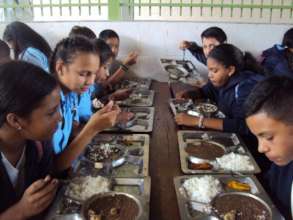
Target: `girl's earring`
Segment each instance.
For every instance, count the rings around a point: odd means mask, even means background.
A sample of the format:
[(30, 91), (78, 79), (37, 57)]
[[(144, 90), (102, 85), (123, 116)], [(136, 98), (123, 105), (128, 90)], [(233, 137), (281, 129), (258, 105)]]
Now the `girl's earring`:
[(22, 127), (20, 126), (18, 127), (17, 128), (18, 131), (22, 130)]

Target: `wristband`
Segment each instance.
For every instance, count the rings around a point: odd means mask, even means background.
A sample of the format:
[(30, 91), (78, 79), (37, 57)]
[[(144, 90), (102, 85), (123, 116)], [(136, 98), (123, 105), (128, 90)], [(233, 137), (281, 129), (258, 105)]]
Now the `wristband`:
[(127, 72), (129, 69), (126, 65), (122, 64), (120, 64), (121, 67), (124, 72)]

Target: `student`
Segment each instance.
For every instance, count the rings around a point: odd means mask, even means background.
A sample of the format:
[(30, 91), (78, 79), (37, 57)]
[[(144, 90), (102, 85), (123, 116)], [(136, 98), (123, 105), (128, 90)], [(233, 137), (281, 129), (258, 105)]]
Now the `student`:
[[(93, 84), (96, 76), (96, 72), (99, 70), (100, 64), (100, 59), (99, 54), (96, 50), (93, 43), (89, 40), (83, 37), (76, 37), (72, 38), (66, 38), (62, 40), (57, 44), (53, 54), (50, 66), (50, 70), (60, 84), (61, 88), (60, 97), (61, 95), (61, 106), (60, 110), (62, 114), (63, 118), (62, 122), (58, 124), (58, 128), (53, 137), (53, 144), (55, 153), (60, 153), (67, 147), (69, 140), (74, 128), (78, 127), (79, 120), (78, 105), (78, 95), (79, 95), (87, 91)], [(115, 124), (116, 118), (119, 113), (119, 109), (115, 106), (113, 106), (113, 102), (109, 102), (109, 104), (99, 111), (91, 116), (89, 120), (78, 135), (72, 142), (78, 141), (78, 138), (83, 139), (84, 137), (88, 137), (88, 125), (93, 120), (97, 121), (98, 132)]]
[(10, 49), (9, 47), (4, 41), (0, 40), (0, 64), (2, 64), (6, 62), (11, 60), (10, 55)]
[(103, 83), (107, 80), (108, 74), (108, 67), (114, 57), (112, 52), (110, 48), (103, 40), (97, 39), (94, 42), (95, 48), (98, 53), (99, 53), (100, 57), (100, 65), (99, 69), (96, 74), (96, 77), (95, 82), (87, 91), (80, 95), (79, 103), (78, 107), (79, 117), (81, 122), (86, 122), (90, 118), (93, 113), (92, 108), (92, 100), (96, 97), (100, 98), (105, 92), (103, 87)]
[(261, 82), (253, 89), (246, 102), (246, 121), (248, 126), (252, 132), (258, 138), (258, 151), (264, 154), (267, 158), (273, 162), (269, 172), (265, 174), (265, 178), (267, 185), (267, 190), (278, 208), (287, 220), (292, 220), (293, 212), (293, 191), (292, 187), (293, 179), (293, 140), (292, 136), (293, 132), (293, 80), (287, 77), (273, 76)]
[[(107, 81), (110, 86), (112, 86), (118, 82), (124, 77), (126, 72), (129, 70), (129, 66), (135, 64), (138, 56), (139, 55), (135, 52), (130, 52), (125, 59), (121, 62), (115, 60), (112, 64), (109, 71), (110, 75), (109, 79)], [(101, 39), (105, 41), (110, 47), (116, 59), (118, 55), (120, 42), (120, 39), (118, 35), (115, 31), (108, 29), (107, 29), (100, 32), (99, 37)]]
[(131, 91), (126, 89), (117, 90), (111, 94), (107, 95), (107, 89), (104, 85), (109, 75), (109, 71), (108, 68), (114, 59), (114, 55), (111, 50), (109, 46), (102, 40), (93, 38), (94, 37), (91, 33), (90, 29), (86, 27), (79, 27), (76, 26), (71, 30), (70, 35), (71, 37), (80, 36), (85, 37), (92, 40), (96, 50), (100, 57), (100, 65), (99, 69), (96, 73), (96, 79), (94, 84), (90, 86), (88, 90), (78, 96), (78, 114), (80, 122), (84, 123), (87, 122), (93, 113), (92, 108), (92, 100), (96, 97), (103, 100), (103, 104), (111, 100), (121, 100), (129, 97)]
[(58, 182), (54, 176), (70, 167), (73, 160), (83, 151), (85, 146), (98, 131), (100, 120), (92, 120), (87, 125), (88, 127), (87, 132), (83, 139), (76, 140), (70, 144), (70, 148), (58, 155), (53, 155), (51, 146), (49, 141), (54, 133), (61, 118), (59, 110), (60, 100), (60, 88), (55, 79), (40, 68), (34, 65), (25, 62), (17, 61), (13, 61), (0, 65), (0, 90), (1, 94), (0, 99), (0, 163), (0, 220), (12, 219), (17, 220), (29, 219), (41, 213), (49, 206), (53, 199), (57, 190)]
[(213, 118), (195, 117), (182, 113), (175, 116), (176, 123), (179, 125), (183, 125), (201, 128), (205, 128), (228, 132), (236, 133), (240, 135), (244, 142), (249, 148), (252, 154), (255, 158), (258, 164), (262, 170), (266, 170), (270, 167), (270, 162), (258, 152), (255, 147), (257, 144), (256, 139), (249, 130), (245, 122), (245, 117), (243, 105), (247, 97), (257, 82), (263, 79), (263, 75), (259, 74), (264, 72), (250, 53), (244, 53), (236, 47), (230, 44), (221, 44), (213, 49), (208, 56), (207, 63), (209, 74), (208, 73), (209, 80), (207, 84), (200, 88), (199, 87), (197, 92), (192, 91), (181, 94), (181, 97), (188, 95), (194, 96), (194, 93), (205, 99), (209, 99), (217, 105), (219, 110), (225, 114), (225, 119)]
[(257, 73), (260, 71), (254, 58), (248, 53), (243, 54), (238, 48), (230, 44), (221, 44), (213, 49), (208, 55), (207, 64), (209, 72), (208, 76), (209, 80), (207, 84), (197, 91), (205, 98), (210, 99), (217, 104), (219, 110), (223, 112), (227, 116), (223, 119), (209, 118), (201, 118), (187, 115), (183, 113), (176, 115), (175, 119), (178, 125), (197, 126), (200, 128), (206, 128), (229, 132), (235, 132), (244, 135), (248, 135), (249, 131), (245, 123), (245, 117), (243, 109), (243, 105), (248, 95), (257, 82), (263, 77)]
[(97, 37), (95, 33), (89, 28), (85, 26), (79, 26), (75, 25), (77, 26), (73, 26), (69, 34), (69, 37), (73, 37), (77, 36), (77, 35), (86, 37), (90, 39), (96, 39)]
[(214, 47), (224, 43), (227, 41), (227, 37), (225, 33), (221, 28), (217, 27), (211, 27), (202, 32), (201, 36), (202, 42), (202, 47), (197, 44), (196, 42), (182, 41), (180, 44), (179, 48), (183, 50), (187, 48), (190, 52), (197, 60), (205, 65), (207, 65), (207, 57), (210, 52)]
[(14, 52), (14, 59), (25, 61), (41, 67), (46, 71), (49, 72), (49, 64), (48, 60), (51, 55), (51, 49), (49, 45), (43, 37), (41, 36), (27, 25), (19, 21), (15, 21), (6, 26), (3, 36), (3, 40), (7, 42), (7, 43)]
[(277, 45), (279, 44), (274, 45), (273, 47), (263, 51), (262, 56), (263, 59), (262, 64), (264, 66), (265, 70), (268, 75), (272, 75), (287, 76), (293, 78), (293, 28), (291, 28), (284, 34), (283, 38), (282, 45)]

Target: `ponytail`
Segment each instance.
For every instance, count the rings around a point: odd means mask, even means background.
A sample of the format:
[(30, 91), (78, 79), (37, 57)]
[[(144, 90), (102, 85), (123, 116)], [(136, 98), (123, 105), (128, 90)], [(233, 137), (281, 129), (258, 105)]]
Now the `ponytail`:
[(71, 37), (65, 38), (58, 43), (57, 44), (52, 54), (50, 61), (50, 71), (53, 75), (55, 73), (55, 69), (56, 63), (59, 59), (63, 61), (66, 64), (72, 63), (72, 62), (75, 57), (79, 52), (95, 54), (95, 55), (99, 56), (99, 54), (94, 45), (92, 41), (84, 37), (78, 36), (74, 36), (76, 37)]
[(264, 75), (265, 73), (264, 68), (260, 65), (252, 54), (248, 52), (244, 52), (243, 60), (244, 62), (243, 70), (246, 70), (251, 71), (255, 73), (263, 74)]
[(213, 58), (226, 67), (233, 66), (235, 67), (235, 72), (239, 72), (247, 70), (250, 71), (263, 74), (264, 73), (263, 69), (259, 65), (256, 60), (250, 53), (246, 52), (244, 53), (238, 48), (233, 45), (229, 44), (221, 44), (213, 49), (208, 56), (208, 58)]

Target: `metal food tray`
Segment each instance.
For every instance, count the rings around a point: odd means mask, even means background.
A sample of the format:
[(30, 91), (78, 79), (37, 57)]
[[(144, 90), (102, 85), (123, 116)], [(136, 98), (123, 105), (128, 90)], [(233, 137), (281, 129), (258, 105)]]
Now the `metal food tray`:
[(150, 89), (152, 83), (152, 79), (148, 78), (131, 78), (124, 80), (120, 83), (118, 85), (116, 89), (124, 88), (128, 88), (143, 89)]
[(120, 145), (124, 146), (127, 152), (124, 163), (116, 167), (112, 166), (108, 167), (106, 166), (101, 169), (96, 169), (93, 162), (86, 158), (84, 154), (78, 162), (74, 170), (74, 173), (80, 175), (99, 175), (117, 177), (144, 177), (149, 175), (149, 153), (150, 139), (149, 135), (145, 134), (133, 134), (129, 135), (121, 134), (97, 134), (89, 145), (97, 145), (107, 143)]
[(152, 132), (153, 128), (153, 123), (154, 119), (155, 109), (154, 107), (130, 107), (126, 108), (122, 108), (122, 112), (123, 110), (132, 112), (136, 114), (137, 118), (132, 126), (124, 128), (121, 128), (116, 126), (109, 129), (104, 130), (106, 131), (111, 132), (115, 132), (119, 131), (124, 132), (145, 133), (147, 133)]
[[(194, 83), (198, 81), (202, 80), (200, 74), (193, 63), (191, 61), (187, 60), (183, 60), (169, 59), (161, 58), (160, 61), (162, 68), (169, 74), (169, 78), (171, 82), (177, 82), (179, 81), (185, 83)], [(177, 71), (179, 75), (176, 75), (176, 78), (172, 77), (172, 73), (170, 72), (170, 68), (171, 69), (175, 70), (176, 73)], [(180, 71), (180, 75), (179, 73)]]
[(130, 97), (125, 100), (121, 101), (118, 101), (117, 104), (121, 106), (131, 106), (144, 107), (148, 107), (153, 106), (154, 101), (154, 97), (155, 93), (153, 90), (143, 89), (135, 89), (130, 96)]
[[(141, 203), (143, 211), (142, 216), (138, 220), (149, 220), (149, 207), (150, 199), (151, 181), (151, 177), (145, 177), (143, 178), (114, 178), (112, 182), (113, 182), (112, 190), (115, 192), (121, 192), (130, 194), (137, 198)], [(67, 186), (63, 186), (59, 191), (53, 203), (46, 216), (45, 220), (70, 219), (78, 220), (82, 219), (79, 214), (81, 210), (81, 204), (78, 209), (73, 205), (80, 203), (64, 195)]]
[[(246, 146), (240, 138), (236, 134), (232, 133), (217, 132), (209, 131), (196, 131), (182, 130), (177, 132), (181, 165), (181, 170), (182, 168), (183, 173), (190, 174), (232, 174), (238, 173), (253, 174), (260, 173), (261, 170)], [(225, 147), (225, 150), (229, 151), (229, 149), (235, 146), (239, 146), (240, 150), (245, 152), (240, 152), (248, 156), (249, 156), (251, 162), (255, 169), (251, 171), (244, 171), (238, 172), (220, 169), (202, 170), (193, 170), (188, 168), (188, 158), (187, 160), (188, 155), (184, 149), (187, 143), (189, 143), (196, 139), (208, 140), (219, 143)]]
[[(218, 218), (210, 215), (204, 212), (201, 209), (202, 204), (196, 205), (196, 202), (192, 202), (199, 210), (194, 209), (188, 197), (183, 189), (182, 185), (184, 181), (190, 179), (194, 177), (202, 177), (207, 175), (198, 175), (182, 176), (178, 176), (174, 178), (174, 182), (177, 199), (181, 220), (217, 220)], [(282, 220), (283, 218), (261, 185), (255, 176), (251, 175), (236, 176), (230, 175), (213, 175), (213, 177), (218, 178), (220, 182), (224, 186), (229, 180), (236, 180), (247, 183), (253, 188), (257, 191), (251, 194), (257, 197), (265, 202), (269, 207), (271, 211), (272, 216), (272, 220)], [(224, 192), (240, 192), (240, 191), (229, 189), (225, 187), (221, 187), (224, 189)]]
[[(200, 113), (196, 110), (196, 106), (198, 106), (190, 99), (183, 100), (181, 99), (170, 99), (169, 101), (169, 105), (173, 114), (175, 115), (179, 113), (186, 113), (189, 115), (194, 115), (189, 112), (190, 110), (198, 114), (199, 115)], [(211, 116), (209, 117), (221, 118), (225, 118), (225, 114), (218, 110), (216, 110), (218, 111)], [(183, 103), (181, 104), (176, 104), (176, 101), (180, 101)], [(202, 103), (206, 103), (204, 102), (199, 102), (198, 104)]]

